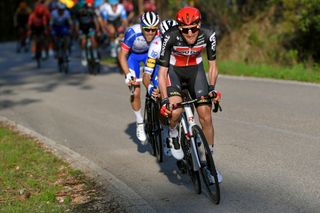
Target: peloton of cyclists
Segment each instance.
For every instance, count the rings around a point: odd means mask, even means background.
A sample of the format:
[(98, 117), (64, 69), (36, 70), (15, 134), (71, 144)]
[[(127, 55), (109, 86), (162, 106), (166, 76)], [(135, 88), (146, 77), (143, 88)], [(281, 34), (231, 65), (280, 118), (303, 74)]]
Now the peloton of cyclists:
[[(160, 23), (160, 19), (158, 15), (154, 12), (147, 12), (142, 15), (140, 19), (140, 23), (129, 27), (125, 34), (124, 40), (123, 40), (118, 58), (122, 69), (125, 74), (125, 83), (131, 87), (135, 79), (140, 77), (140, 63), (145, 63), (147, 59), (149, 46), (152, 41), (158, 33), (158, 27)], [(136, 133), (138, 139), (144, 144), (146, 140), (146, 136), (144, 128), (143, 118), (141, 114), (140, 85), (136, 85), (138, 86), (134, 86), (134, 92), (133, 97), (131, 100), (131, 105), (135, 115), (136, 119), (137, 126)]]
[[(218, 71), (216, 63), (216, 40), (215, 31), (208, 29), (201, 28), (201, 15), (198, 9), (191, 7), (184, 7), (177, 12), (176, 19), (178, 26), (173, 27), (162, 36), (162, 47), (159, 62), (160, 65), (158, 79), (162, 99), (161, 104), (162, 106), (160, 111), (163, 116), (168, 116), (170, 123), (169, 138), (172, 154), (178, 161), (185, 157), (178, 139), (178, 133), (176, 126), (178, 123), (182, 109), (173, 110), (166, 105), (182, 102), (181, 93), (182, 83), (186, 84), (189, 92), (192, 98), (198, 98), (212, 93), (215, 89), (216, 83), (218, 76)], [(195, 104), (200, 123), (211, 150), (213, 154), (214, 140), (214, 129), (212, 123), (212, 102), (209, 100), (202, 100)], [(201, 51), (206, 49), (209, 66), (208, 71), (208, 82), (207, 80), (203, 65)], [(221, 183), (222, 177), (218, 171), (218, 178)], [(219, 96), (212, 101), (216, 102), (220, 100)]]

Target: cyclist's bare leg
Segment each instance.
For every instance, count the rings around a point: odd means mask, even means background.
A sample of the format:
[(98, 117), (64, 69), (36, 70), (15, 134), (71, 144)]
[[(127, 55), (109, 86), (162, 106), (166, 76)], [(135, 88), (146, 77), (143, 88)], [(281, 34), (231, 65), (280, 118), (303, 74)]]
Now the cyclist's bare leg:
[(64, 35), (64, 48), (63, 46), (64, 50), (64, 51), (67, 56), (69, 56), (69, 48), (70, 36), (68, 35)]
[(139, 111), (141, 108), (141, 96), (140, 98), (141, 91), (140, 86), (135, 86), (133, 97), (132, 101), (131, 102), (132, 109), (135, 111)]
[(201, 105), (197, 107), (197, 111), (199, 118), (200, 123), (202, 127), (202, 129), (209, 145), (213, 145), (214, 143), (214, 129), (212, 123), (211, 105)]
[[(182, 112), (182, 108), (178, 108), (174, 110), (173, 109), (170, 119), (170, 128), (173, 129), (177, 125), (180, 120), (180, 116)], [(174, 104), (182, 102), (182, 98), (179, 96), (171, 96), (173, 97), (169, 97), (169, 100), (170, 104)]]
[(90, 36), (90, 38), (93, 49), (96, 49), (97, 47), (97, 43), (95, 39), (95, 36)]
[(114, 42), (115, 38), (116, 29), (115, 28), (113, 24), (109, 23), (107, 25), (107, 29), (109, 37), (111, 42)]

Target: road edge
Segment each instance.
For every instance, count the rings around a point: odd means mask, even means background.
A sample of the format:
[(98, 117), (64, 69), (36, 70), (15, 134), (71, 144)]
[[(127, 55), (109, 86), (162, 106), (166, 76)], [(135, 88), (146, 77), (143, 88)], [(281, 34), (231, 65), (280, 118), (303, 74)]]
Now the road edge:
[(121, 207), (122, 207), (128, 212), (149, 212), (147, 213), (157, 212), (148, 204), (149, 203), (145, 200), (126, 184), (114, 176), (113, 174), (97, 165), (97, 164), (82, 156), (78, 153), (65, 146), (59, 144), (53, 140), (50, 139), (33, 130), (27, 128), (20, 124), (5, 117), (0, 114), (0, 121), (16, 128), (20, 132), (24, 134), (29, 135), (36, 138), (47, 148), (54, 154), (60, 158), (66, 161), (73, 167), (82, 171), (87, 175), (93, 178), (98, 182), (103, 185), (107, 185), (108, 183), (108, 188), (115, 197), (119, 198)]

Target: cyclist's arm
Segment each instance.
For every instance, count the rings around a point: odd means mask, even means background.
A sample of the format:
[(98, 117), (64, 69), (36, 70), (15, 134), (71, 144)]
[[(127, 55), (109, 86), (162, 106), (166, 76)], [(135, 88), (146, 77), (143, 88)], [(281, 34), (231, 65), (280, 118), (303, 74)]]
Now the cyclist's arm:
[(162, 100), (164, 98), (168, 98), (167, 91), (166, 79), (167, 77), (168, 67), (161, 66), (159, 67), (158, 76), (158, 82), (161, 96)]
[(209, 60), (208, 63), (209, 61), (208, 77), (208, 81), (209, 85), (216, 85), (216, 83), (218, 76), (218, 71), (216, 63), (216, 60)]
[(125, 28), (127, 28), (128, 24), (128, 21), (126, 12), (124, 8), (124, 6), (121, 12), (121, 16), (120, 14), (122, 22), (122, 26)]
[(209, 64), (208, 77), (209, 85), (213, 85), (213, 87), (216, 83), (216, 81), (218, 76), (218, 72), (216, 62), (216, 35), (214, 31), (210, 30), (205, 30), (205, 33), (207, 37), (207, 47), (206, 49), (207, 53), (207, 57)]
[(94, 20), (95, 30), (98, 35), (99, 32), (99, 25), (100, 27), (97, 17), (94, 17)]
[(151, 75), (148, 73), (144, 72), (143, 77), (143, 83), (146, 89), (148, 90), (148, 86), (150, 85), (151, 81)]
[(130, 73), (127, 61), (127, 57), (131, 49), (136, 38), (136, 35), (133, 29), (129, 28), (126, 32), (123, 40), (121, 44), (121, 46), (118, 58), (119, 60), (120, 65), (125, 75), (126, 75), (129, 73)]
[(127, 56), (129, 52), (126, 50), (122, 48), (121, 47), (119, 54), (118, 59), (121, 67), (125, 75), (126, 75), (130, 72), (129, 69), (127, 61)]

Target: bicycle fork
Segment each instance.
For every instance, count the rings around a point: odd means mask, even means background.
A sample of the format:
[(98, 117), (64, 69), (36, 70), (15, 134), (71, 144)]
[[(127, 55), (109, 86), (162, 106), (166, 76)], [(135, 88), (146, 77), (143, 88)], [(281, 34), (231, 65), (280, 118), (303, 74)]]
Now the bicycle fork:
[[(192, 158), (193, 168), (194, 171), (199, 171), (201, 167), (200, 161), (199, 160), (199, 156), (197, 150), (197, 144), (194, 137), (193, 133), (192, 128), (196, 124), (194, 120), (194, 116), (190, 105), (185, 105), (187, 106), (184, 106), (185, 113), (185, 117), (184, 115), (181, 120), (183, 131), (184, 129), (185, 136), (190, 142), (190, 144), (189, 145)], [(181, 143), (181, 136), (180, 138), (180, 145)], [(181, 129), (178, 130), (181, 132)], [(181, 127), (182, 126), (178, 127), (181, 128)]]

